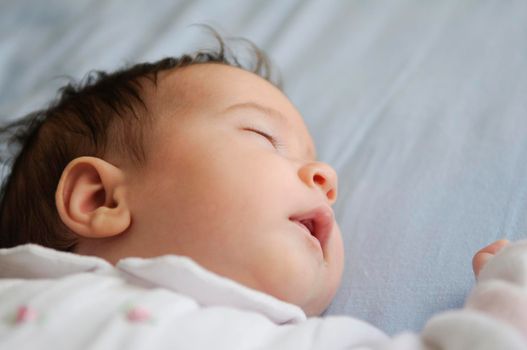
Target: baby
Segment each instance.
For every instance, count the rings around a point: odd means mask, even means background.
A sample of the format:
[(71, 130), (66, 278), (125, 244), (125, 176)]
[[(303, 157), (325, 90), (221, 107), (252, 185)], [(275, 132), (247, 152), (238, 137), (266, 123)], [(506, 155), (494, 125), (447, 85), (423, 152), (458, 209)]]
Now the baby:
[[(337, 197), (337, 176), (333, 167), (317, 160), (314, 144), (301, 116), (273, 80), (265, 55), (255, 48), (256, 63), (252, 69), (240, 65), (220, 40), (218, 51), (165, 59), (151, 64), (139, 64), (111, 74), (94, 74), (81, 86), (67, 85), (56, 103), (7, 128), (23, 146), (4, 185), (0, 216), (0, 285), (0, 348), (4, 348), (227, 349), (460, 349), (470, 343), (472, 348), (525, 349), (525, 322), (486, 307), (488, 294), (481, 296), (476, 288), (465, 309), (433, 318), (421, 335), (403, 334), (391, 339), (369, 324), (347, 317), (317, 317), (327, 308), (339, 285), (343, 268), (342, 238), (332, 209)], [(511, 255), (525, 259), (526, 246), (519, 243), (506, 248), (483, 269), (480, 279), (492, 281), (510, 273)], [(473, 262), (476, 275), (507, 242), (501, 240), (479, 251)], [(522, 282), (495, 292), (498, 305), (510, 289), (521, 290), (514, 300), (527, 301)], [(512, 271), (515, 277), (527, 275), (525, 266)]]

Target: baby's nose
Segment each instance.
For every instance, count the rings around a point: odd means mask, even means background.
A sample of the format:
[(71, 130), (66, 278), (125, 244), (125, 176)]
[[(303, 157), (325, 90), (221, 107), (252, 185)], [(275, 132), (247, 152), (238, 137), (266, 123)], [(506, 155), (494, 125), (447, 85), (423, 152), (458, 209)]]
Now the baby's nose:
[(316, 188), (318, 187), (326, 196), (330, 204), (332, 204), (336, 201), (337, 195), (337, 175), (334, 169), (326, 163), (320, 162), (309, 162), (300, 168), (299, 172), (299, 176), (304, 183), (310, 187)]

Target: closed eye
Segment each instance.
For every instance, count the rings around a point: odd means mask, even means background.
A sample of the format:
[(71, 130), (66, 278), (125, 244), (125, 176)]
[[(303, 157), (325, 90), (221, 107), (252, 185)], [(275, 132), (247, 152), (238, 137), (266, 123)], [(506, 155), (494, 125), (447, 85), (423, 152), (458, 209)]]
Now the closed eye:
[(260, 130), (251, 128), (244, 128), (244, 130), (256, 133), (257, 134), (262, 136), (268, 140), (274, 148), (278, 149), (280, 145), (276, 138)]

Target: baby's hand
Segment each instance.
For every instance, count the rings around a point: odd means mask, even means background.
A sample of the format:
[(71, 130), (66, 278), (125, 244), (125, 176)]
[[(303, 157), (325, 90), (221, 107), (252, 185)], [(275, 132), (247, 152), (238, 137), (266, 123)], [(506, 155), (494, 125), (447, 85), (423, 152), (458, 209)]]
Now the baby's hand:
[(478, 251), (474, 256), (472, 261), (473, 269), (476, 278), (478, 277), (479, 273), (488, 260), (493, 257), (496, 253), (510, 243), (508, 240), (502, 239), (495, 242)]

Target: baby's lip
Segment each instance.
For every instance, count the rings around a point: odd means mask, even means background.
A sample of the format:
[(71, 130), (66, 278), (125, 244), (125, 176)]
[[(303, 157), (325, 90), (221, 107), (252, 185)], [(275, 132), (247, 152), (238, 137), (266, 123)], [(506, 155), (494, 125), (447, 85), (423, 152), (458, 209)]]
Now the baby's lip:
[(322, 205), (311, 210), (290, 217), (289, 220), (297, 223), (304, 227), (318, 240), (323, 251), (325, 250), (326, 244), (333, 228), (334, 220), (334, 214), (332, 209), (326, 205)]

